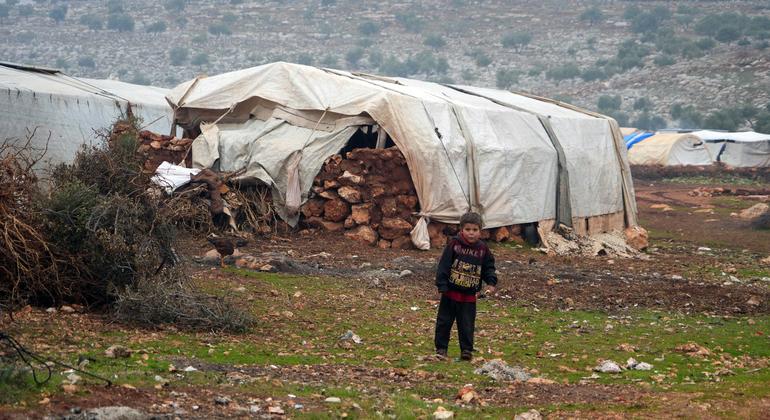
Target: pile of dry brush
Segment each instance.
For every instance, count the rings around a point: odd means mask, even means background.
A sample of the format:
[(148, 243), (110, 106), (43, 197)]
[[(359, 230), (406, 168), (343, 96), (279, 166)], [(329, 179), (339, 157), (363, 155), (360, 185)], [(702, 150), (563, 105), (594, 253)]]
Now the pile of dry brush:
[(72, 164), (62, 164), (52, 169), (50, 187), (44, 195), (31, 168), (35, 160), (29, 147), (6, 146), (0, 176), (0, 221), (3, 235), (0, 239), (0, 304), (11, 309), (27, 304), (47, 305), (69, 302), (102, 308), (111, 308), (124, 321), (155, 323), (172, 322), (181, 327), (195, 328), (241, 330), (249, 325), (251, 318), (227, 301), (200, 293), (190, 282), (179, 265), (173, 246), (176, 234), (175, 219), (178, 209), (168, 203), (153, 185), (145, 168), (146, 158), (137, 151), (141, 144), (136, 121), (118, 121), (110, 131), (102, 134), (103, 144), (82, 148)]

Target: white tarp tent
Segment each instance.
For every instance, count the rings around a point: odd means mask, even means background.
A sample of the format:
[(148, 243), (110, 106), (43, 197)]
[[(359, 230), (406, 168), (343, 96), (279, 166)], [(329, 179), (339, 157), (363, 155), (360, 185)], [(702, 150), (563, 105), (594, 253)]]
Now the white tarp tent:
[(95, 130), (107, 129), (118, 119), (126, 115), (130, 102), (133, 115), (140, 118), (146, 129), (168, 135), (173, 121), (173, 111), (165, 99), (167, 89), (137, 85), (110, 80), (98, 80), (72, 77), (55, 70), (30, 67), (0, 62), (0, 141), (7, 139), (24, 140), (34, 132), (31, 145), (39, 149), (47, 148), (44, 162), (56, 163), (72, 161), (82, 144), (90, 144), (96, 137)]
[[(202, 133), (193, 144), (193, 165), (199, 167), (218, 166), (222, 170), (247, 169), (243, 176), (257, 178), (274, 188), (273, 194), (279, 203), (291, 196), (293, 178), (304, 202), (313, 180), (327, 156), (338, 153), (360, 126), (374, 125), (388, 135), (406, 158), (420, 203), (422, 217), (455, 224), (463, 213), (471, 209), (481, 212), (487, 228), (554, 219), (569, 225), (573, 219), (620, 213), (620, 228), (636, 225), (636, 208), (623, 138), (614, 120), (542, 99), (497, 90), (443, 85), (413, 80), (382, 77), (285, 63), (275, 63), (215, 76), (192, 80), (175, 87), (166, 97), (176, 110), (175, 120), (188, 130), (199, 126)], [(285, 210), (283, 216), (290, 223), (296, 223), (297, 215)]]
[(705, 146), (709, 150), (714, 162), (720, 162), (733, 167), (770, 167), (770, 135), (753, 132), (723, 132), (707, 130), (701, 130), (690, 133), (705, 141)]
[(668, 166), (691, 165), (710, 165), (712, 161), (711, 157), (702, 140), (694, 135), (685, 133), (660, 132), (635, 144), (628, 152), (628, 157), (631, 164), (636, 165), (659, 165)]

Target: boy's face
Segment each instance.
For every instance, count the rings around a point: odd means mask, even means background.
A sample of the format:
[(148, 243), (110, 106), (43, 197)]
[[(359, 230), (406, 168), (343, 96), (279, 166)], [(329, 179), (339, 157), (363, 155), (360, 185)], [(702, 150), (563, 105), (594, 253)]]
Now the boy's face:
[(468, 243), (473, 244), (479, 240), (481, 231), (479, 226), (475, 224), (471, 223), (467, 223), (462, 226), (462, 233), (464, 238)]

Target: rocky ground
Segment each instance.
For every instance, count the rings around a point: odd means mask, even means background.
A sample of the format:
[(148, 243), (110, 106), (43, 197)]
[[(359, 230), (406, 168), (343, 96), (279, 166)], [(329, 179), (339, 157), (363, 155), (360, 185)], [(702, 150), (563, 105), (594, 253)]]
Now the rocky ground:
[[(708, 196), (703, 189), (736, 185), (694, 183), (685, 179), (640, 181), (636, 184), (641, 223), (650, 230), (651, 247), (637, 258), (548, 256), (533, 248), (510, 243), (493, 245), (500, 277), (498, 292), (479, 302), (475, 361), (459, 362), (457, 344), (451, 343), (449, 362), (432, 357), (432, 335), (436, 298), (431, 278), (440, 250), (418, 251), (359, 246), (338, 232), (279, 236), (253, 241), (223, 269), (216, 260), (202, 257), (211, 247), (203, 238), (187, 238), (179, 249), (192, 276), (209, 290), (235, 297), (257, 317), (257, 325), (245, 334), (191, 333), (166, 325), (150, 330), (114, 322), (109, 316), (81, 312), (81, 308), (26, 309), (2, 320), (1, 328), (31, 350), (73, 364), (85, 360), (84, 368), (114, 381), (108, 388), (94, 379), (56, 367), (49, 383), (37, 388), (28, 377), (22, 382), (0, 379), (0, 418), (50, 417), (77, 418), (114, 418), (118, 415), (194, 418), (227, 417), (443, 417), (449, 410), (458, 418), (508, 418), (532, 410), (529, 415), (549, 418), (694, 417), (761, 418), (770, 408), (767, 383), (770, 378), (770, 230), (753, 230), (749, 221), (739, 218), (741, 211), (767, 199), (765, 185), (748, 182), (739, 188), (753, 194)], [(247, 258), (260, 261), (256, 269), (240, 267)], [(511, 375), (489, 376), (490, 366)]]
[[(134, 30), (127, 33), (108, 28), (108, 2), (69, 0), (65, 19), (57, 23), (50, 16), (51, 10), (62, 5), (57, 2), (23, 0), (9, 9), (8, 17), (0, 19), (0, 60), (63, 68), (72, 75), (121, 80), (170, 87), (201, 74), (216, 74), (280, 60), (391, 75), (397, 68), (393, 64), (414, 56), (431, 69), (413, 72), (415, 78), (495, 87), (498, 71), (513, 72), (516, 80), (510, 87), (540, 95), (560, 98), (594, 110), (600, 95), (620, 95), (623, 99), (622, 111), (634, 118), (644, 111), (633, 107), (635, 100), (646, 97), (651, 103), (649, 111), (676, 126), (669, 113), (673, 103), (692, 104), (703, 114), (726, 107), (745, 105), (764, 106), (770, 99), (770, 61), (762, 39), (752, 39), (747, 42), (718, 43), (699, 58), (675, 57), (674, 64), (662, 66), (653, 63), (661, 54), (656, 45), (631, 29), (631, 22), (622, 16), (630, 6), (637, 5), (648, 11), (660, 5), (672, 12), (665, 26), (676, 35), (694, 40), (702, 38), (692, 29), (699, 19), (713, 13), (734, 12), (754, 16), (767, 16), (766, 1), (701, 2), (682, 4), (660, 1), (643, 2), (623, 1), (598, 2), (603, 18), (594, 23), (579, 18), (592, 4), (580, 0), (516, 1), (433, 1), (413, 2), (393, 0), (373, 2), (347, 0), (239, 1), (187, 1), (183, 12), (164, 7), (169, 1), (154, 2), (139, 0), (116, 2), (134, 21)], [(601, 80), (589, 81), (574, 77), (559, 81), (548, 78), (547, 71), (572, 63), (582, 71), (617, 56), (621, 44), (628, 39), (642, 40), (654, 51), (643, 59), (644, 65)], [(509, 33), (530, 33), (533, 39), (523, 48), (503, 46), (502, 37)], [(89, 14), (98, 17), (103, 29), (91, 30), (80, 20)], [(172, 48), (185, 48), (187, 56), (174, 66), (169, 61)], [(231, 35), (212, 35), (207, 27), (225, 22)], [(149, 33), (148, 28), (157, 21), (166, 24), (165, 32)], [(29, 16), (21, 6), (31, 7)]]

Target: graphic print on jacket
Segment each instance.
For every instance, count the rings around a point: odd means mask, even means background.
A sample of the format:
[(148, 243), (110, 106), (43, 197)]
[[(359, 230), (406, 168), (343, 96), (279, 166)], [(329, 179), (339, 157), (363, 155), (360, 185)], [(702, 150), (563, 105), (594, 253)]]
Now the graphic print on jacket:
[(471, 263), (456, 259), (453, 264), (451, 270), (449, 280), (450, 283), (462, 289), (475, 289), (479, 288), (481, 280), (481, 266), (476, 264)]

